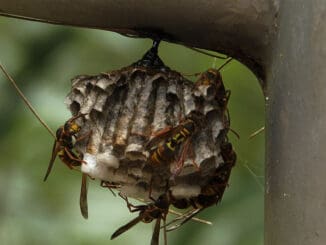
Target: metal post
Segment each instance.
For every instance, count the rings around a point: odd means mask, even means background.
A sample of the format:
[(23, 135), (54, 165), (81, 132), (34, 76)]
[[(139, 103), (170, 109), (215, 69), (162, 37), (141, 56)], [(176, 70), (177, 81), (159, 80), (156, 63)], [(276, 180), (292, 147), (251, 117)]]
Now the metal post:
[(310, 1), (300, 0), (298, 1), (282, 1), (280, 8), (279, 29), (272, 55), (271, 71), (268, 75), (267, 88), (269, 99), (267, 103), (267, 136), (266, 203), (265, 210), (266, 216), (265, 238), (266, 244), (296, 244), (309, 245), (326, 244), (326, 218), (325, 214), (326, 208), (326, 153), (325, 149), (326, 143), (326, 87), (325, 83), (326, 69), (326, 27), (324, 22), (326, 11), (326, 1)]

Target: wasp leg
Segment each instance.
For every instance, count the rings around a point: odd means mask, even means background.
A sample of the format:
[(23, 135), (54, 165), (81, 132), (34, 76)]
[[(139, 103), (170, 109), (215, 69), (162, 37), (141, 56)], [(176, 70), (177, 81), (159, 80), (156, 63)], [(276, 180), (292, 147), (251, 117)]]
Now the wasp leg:
[(67, 121), (68, 123), (72, 122), (81, 117), (83, 117), (87, 114), (80, 113), (78, 114), (75, 116), (74, 116)]
[(184, 220), (186, 218), (191, 214), (193, 213), (193, 210), (191, 210), (184, 212), (185, 213), (179, 215), (179, 216), (174, 218), (174, 219), (169, 222), (165, 224), (165, 227), (171, 226), (172, 227), (171, 225), (175, 223), (180, 220)]
[(192, 163), (196, 169), (197, 171), (201, 171), (200, 166), (196, 163), (195, 158), (195, 153), (193, 148), (190, 142), (190, 148), (189, 153), (191, 160), (192, 158)]
[(199, 209), (195, 209), (190, 212), (188, 216), (184, 218), (184, 220), (177, 224), (170, 227), (166, 228), (166, 231), (169, 232), (174, 230), (178, 228), (190, 220), (196, 215), (204, 209), (205, 208), (197, 208)]
[(162, 218), (163, 217), (158, 217), (156, 220), (152, 236), (151, 241), (151, 245), (159, 245), (159, 241), (160, 227), (160, 222)]
[(163, 229), (164, 241), (164, 245), (167, 245), (167, 238), (166, 223), (166, 218), (167, 214), (165, 214), (163, 220)]
[(128, 208), (130, 212), (136, 212), (141, 210), (145, 208), (143, 207), (147, 207), (147, 205), (134, 205), (130, 203), (127, 197), (121, 194), (121, 193), (120, 191), (118, 195), (124, 200), (125, 200), (127, 207)]
[(92, 130), (89, 131), (89, 132), (77, 138), (76, 137), (76, 142), (78, 142), (84, 140), (86, 138), (90, 137), (92, 134)]
[(77, 157), (74, 153), (69, 150), (69, 148), (65, 147), (64, 150), (66, 154), (67, 154), (70, 159), (75, 161), (80, 162), (80, 164), (82, 163), (87, 164), (87, 162)]
[[(234, 129), (230, 128), (230, 116), (229, 111), (227, 107), (227, 104), (229, 100), (231, 93), (231, 92), (232, 91), (229, 90), (225, 91), (225, 97), (223, 99), (224, 108), (223, 111), (222, 123), (224, 126), (225, 127), (227, 123), (227, 127), (239, 140), (240, 138), (240, 136)], [(225, 115), (224, 111), (225, 112), (226, 110), (226, 115)]]
[(105, 187), (108, 188), (113, 195), (114, 196), (116, 196), (116, 193), (113, 192), (112, 188), (117, 189), (118, 187), (117, 185), (113, 184), (111, 184), (105, 181), (101, 181), (101, 187)]

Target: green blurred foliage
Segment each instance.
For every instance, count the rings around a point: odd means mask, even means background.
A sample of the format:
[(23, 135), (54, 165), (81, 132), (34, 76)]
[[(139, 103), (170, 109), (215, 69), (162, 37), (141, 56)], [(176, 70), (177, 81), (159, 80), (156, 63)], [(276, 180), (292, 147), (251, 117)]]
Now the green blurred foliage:
[[(123, 200), (113, 196), (110, 192), (100, 187), (98, 181), (91, 181), (89, 188), (89, 220), (84, 220), (80, 214), (79, 208), (80, 174), (76, 171), (71, 171), (57, 160), (54, 170), (46, 183), (42, 182), (51, 153), (53, 138), (40, 124), (22, 102), (4, 76), (0, 75), (0, 196), (0, 244), (132, 244), (149, 244), (152, 226), (141, 223), (114, 241), (109, 241), (109, 237), (115, 229), (130, 220), (136, 214), (130, 214)], [(58, 26), (12, 19), (0, 17), (0, 59), (47, 123), (55, 130), (71, 116), (63, 102), (70, 89), (70, 79), (79, 74), (97, 74), (126, 66), (139, 59), (151, 45), (151, 40), (125, 38), (117, 34), (103, 31)], [(263, 133), (249, 141), (248, 136), (264, 124), (264, 98), (257, 80), (249, 70), (238, 62), (234, 61), (221, 70), (226, 87), (232, 91), (229, 106), (232, 122), (231, 127), (240, 134), (241, 140), (236, 139), (231, 132), (229, 135), (238, 155), (238, 160), (231, 177), (230, 184), (221, 203), (203, 212), (198, 216), (214, 222), (213, 226), (189, 222), (178, 230), (168, 234), (169, 244), (188, 244), (259, 245), (263, 244), (263, 229), (264, 137)], [(191, 74), (203, 71), (213, 66), (219, 67), (224, 61), (203, 55), (182, 46), (163, 42), (160, 47), (160, 55), (164, 62), (173, 69), (185, 74)]]

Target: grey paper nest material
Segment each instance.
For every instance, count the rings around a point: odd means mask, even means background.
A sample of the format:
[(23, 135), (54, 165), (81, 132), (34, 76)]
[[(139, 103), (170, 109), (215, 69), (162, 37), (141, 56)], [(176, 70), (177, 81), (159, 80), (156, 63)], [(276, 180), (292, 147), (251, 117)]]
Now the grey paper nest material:
[[(186, 79), (178, 73), (169, 69), (154, 69), (146, 67), (133, 65), (116, 71), (93, 76), (79, 76), (73, 79), (71, 92), (68, 96), (66, 102), (73, 115), (80, 113), (85, 114), (85, 119), (78, 119), (82, 127), (80, 136), (90, 131), (92, 132), (87, 144), (76, 143), (75, 148), (82, 153), (87, 164), (82, 164), (82, 171), (95, 178), (117, 185), (124, 195), (148, 200), (150, 188), (151, 196), (156, 198), (166, 191), (166, 185), (176, 198), (187, 198), (199, 196), (202, 188), (207, 185), (215, 170), (224, 161), (220, 155), (220, 144), (225, 141), (228, 125), (225, 115), (225, 110), (216, 99), (214, 87), (208, 84), (194, 83)], [(172, 173), (181, 152), (176, 152), (176, 161), (159, 165), (150, 164), (150, 157), (156, 147), (147, 150), (146, 145), (159, 131), (168, 127), (175, 127), (191, 115), (200, 115), (202, 124), (191, 137), (191, 144), (181, 173), (171, 180)], [(197, 164), (200, 170), (196, 168), (193, 162)], [(158, 144), (165, 144), (163, 140)]]

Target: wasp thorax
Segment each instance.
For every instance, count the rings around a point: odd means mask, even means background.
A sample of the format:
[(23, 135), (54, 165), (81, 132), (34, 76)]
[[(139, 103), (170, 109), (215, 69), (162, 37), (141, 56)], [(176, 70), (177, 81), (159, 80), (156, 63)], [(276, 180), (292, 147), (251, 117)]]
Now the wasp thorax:
[(71, 133), (78, 132), (80, 131), (81, 127), (76, 123), (72, 123), (69, 129)]

